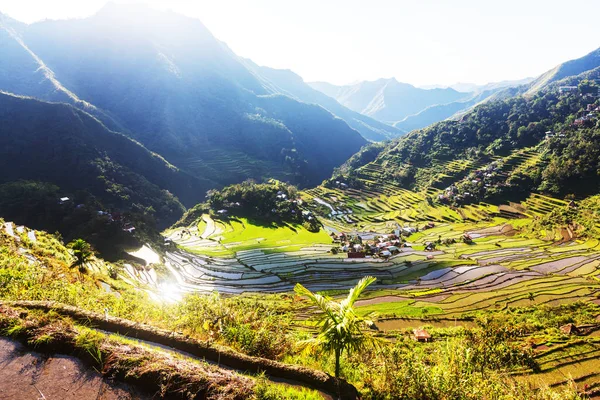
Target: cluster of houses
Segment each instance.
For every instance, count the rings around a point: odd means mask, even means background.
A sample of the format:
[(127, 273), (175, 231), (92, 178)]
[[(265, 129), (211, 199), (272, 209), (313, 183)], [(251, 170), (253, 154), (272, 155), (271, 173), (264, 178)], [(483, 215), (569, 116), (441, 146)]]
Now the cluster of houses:
[(559, 93), (564, 94), (577, 92), (578, 90), (578, 86), (574, 86), (570, 85), (568, 86), (560, 86), (559, 89)]
[(369, 258), (373, 257), (388, 258), (396, 254), (400, 253), (402, 247), (411, 247), (410, 243), (404, 242), (401, 237), (395, 234), (385, 235), (377, 235), (373, 233), (353, 234), (340, 233), (338, 234), (332, 233), (331, 235), (334, 242), (339, 243), (341, 252), (347, 253), (348, 258)]
[[(559, 86), (558, 90), (560, 94), (572, 94), (579, 93), (579, 86), (567, 85), (565, 86)], [(600, 88), (599, 86), (597, 92), (594, 96), (594, 94), (587, 94), (584, 96), (595, 97), (600, 97)]]
[(501, 174), (501, 167), (498, 162), (494, 161), (483, 168), (472, 172), (462, 181), (457, 184), (453, 184), (445, 189), (443, 193), (438, 195), (438, 199), (442, 204), (462, 203), (470, 201), (476, 197), (476, 193), (482, 189), (487, 190), (488, 188), (500, 186), (505, 184)]
[(343, 190), (348, 188), (349, 187), (348, 184), (345, 183), (338, 180), (336, 180), (333, 185), (334, 186)]
[(97, 211), (97, 215), (102, 217), (106, 217), (109, 223), (116, 223), (121, 225), (121, 229), (125, 232), (133, 233), (136, 229), (135, 226), (124, 217), (124, 215), (118, 212), (109, 212), (101, 210)]
[(581, 112), (577, 119), (574, 120), (573, 126), (578, 127), (583, 127), (596, 120), (600, 113), (600, 107), (595, 104), (588, 104), (585, 110)]
[[(418, 228), (405, 226), (407, 227), (397, 227), (392, 234), (377, 234), (372, 232), (351, 234), (343, 233), (330, 233), (334, 243), (339, 244), (340, 251), (347, 254), (348, 258), (382, 258), (386, 259), (402, 252), (402, 248), (411, 248), (412, 244), (407, 242), (402, 236), (409, 236), (418, 231)], [(427, 243), (426, 246), (426, 250), (431, 251), (435, 249), (435, 245)], [(429, 222), (422, 229), (429, 229), (434, 227), (435, 223)], [(427, 245), (430, 245), (428, 249)]]
[[(125, 217), (122, 213), (116, 212), (111, 212), (100, 210), (99, 209), (96, 213), (98, 217), (106, 218), (107, 223), (115, 223), (119, 224), (124, 232), (133, 233), (136, 229), (134, 225), (129, 221)], [(60, 205), (65, 205), (72, 204), (72, 200), (68, 197), (62, 197), (57, 200)], [(77, 209), (81, 209), (85, 207), (85, 204), (79, 204), (74, 207)]]

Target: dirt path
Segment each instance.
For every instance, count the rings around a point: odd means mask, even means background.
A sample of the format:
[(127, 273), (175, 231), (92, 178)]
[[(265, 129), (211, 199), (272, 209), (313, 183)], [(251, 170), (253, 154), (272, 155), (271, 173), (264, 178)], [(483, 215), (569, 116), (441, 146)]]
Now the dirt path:
[(78, 359), (69, 356), (55, 355), (48, 357), (28, 350), (20, 343), (4, 338), (0, 338), (0, 400), (32, 400), (41, 399), (45, 400), (62, 399), (86, 400), (90, 399), (103, 400), (150, 399), (130, 387), (109, 381), (96, 372), (85, 367)]
[[(220, 368), (232, 371), (241, 374), (245, 374), (246, 371), (235, 369), (221, 363), (221, 364), (199, 357), (187, 352), (157, 343), (136, 338), (124, 336), (128, 339), (132, 340), (145, 347), (150, 348), (154, 351), (158, 351), (164, 354), (182, 356), (180, 357), (208, 363), (217, 366)], [(265, 378), (272, 382), (299, 389), (305, 388), (317, 391), (321, 395), (324, 400), (333, 400), (334, 398), (329, 394), (323, 391), (319, 390), (298, 382), (286, 379), (271, 377), (265, 375)], [(110, 335), (112, 332), (99, 329), (94, 329), (97, 331), (106, 335)]]
[[(226, 347), (205, 345), (206, 343), (192, 339), (181, 334), (109, 316), (105, 317), (98, 314), (71, 307), (48, 302), (34, 302), (25, 301), (11, 303), (16, 307), (49, 311), (50, 309), (60, 314), (71, 317), (74, 321), (83, 321), (94, 329), (123, 335), (135, 340), (142, 341), (146, 344), (169, 351), (175, 352), (185, 357), (198, 357), (205, 361), (209, 361), (227, 369), (245, 374), (263, 372), (266, 378), (274, 382), (316, 390), (326, 399), (332, 398), (326, 393), (338, 391), (338, 384), (334, 378), (324, 372), (300, 366), (281, 363), (276, 361), (253, 357), (238, 353)], [(344, 381), (339, 381), (339, 389), (342, 393), (342, 398), (352, 400), (358, 398), (358, 392), (353, 386)]]

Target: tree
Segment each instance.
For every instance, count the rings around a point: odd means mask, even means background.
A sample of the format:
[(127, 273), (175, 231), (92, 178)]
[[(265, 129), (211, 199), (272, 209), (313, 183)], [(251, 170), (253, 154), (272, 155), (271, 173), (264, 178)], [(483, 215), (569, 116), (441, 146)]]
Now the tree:
[(87, 262), (92, 253), (91, 247), (89, 243), (82, 239), (76, 239), (67, 246), (72, 249), (73, 253), (76, 259), (75, 265), (83, 266), (82, 265)]
[(588, 79), (581, 81), (578, 86), (578, 88), (582, 94), (596, 94), (598, 90), (598, 88), (593, 81), (587, 80)]
[(330, 298), (313, 293), (300, 284), (296, 284), (295, 291), (298, 295), (306, 297), (322, 311), (323, 315), (320, 322), (320, 330), (317, 336), (302, 343), (327, 354), (335, 353), (335, 377), (339, 379), (340, 371), (340, 359), (345, 351), (349, 356), (352, 352), (363, 350), (367, 346), (376, 344), (374, 338), (363, 332), (363, 328), (373, 324), (370, 320), (357, 315), (354, 308), (354, 303), (365, 289), (377, 279), (369, 276), (361, 279), (349, 292), (347, 298), (338, 303)]

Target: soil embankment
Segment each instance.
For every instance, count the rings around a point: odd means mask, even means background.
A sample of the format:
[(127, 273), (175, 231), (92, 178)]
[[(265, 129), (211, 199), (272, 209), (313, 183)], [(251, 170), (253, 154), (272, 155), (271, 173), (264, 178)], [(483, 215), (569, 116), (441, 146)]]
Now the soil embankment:
[(97, 372), (87, 367), (78, 359), (70, 356), (60, 355), (47, 356), (27, 349), (20, 343), (6, 338), (0, 338), (0, 400), (64, 399), (83, 400), (93, 399), (100, 400), (141, 400), (150, 399), (137, 392), (134, 388), (105, 379)]
[(182, 334), (165, 330), (123, 319), (110, 316), (106, 317), (95, 313), (51, 302), (35, 301), (18, 301), (5, 303), (10, 306), (55, 312), (99, 329), (173, 348), (235, 370), (253, 373), (263, 373), (274, 381), (281, 380), (292, 383), (299, 383), (306, 387), (338, 396), (342, 399), (354, 400), (360, 397), (356, 388), (343, 380), (337, 380), (333, 377), (321, 371), (313, 370), (305, 367), (286, 364), (271, 360), (244, 355), (228, 348), (193, 339)]

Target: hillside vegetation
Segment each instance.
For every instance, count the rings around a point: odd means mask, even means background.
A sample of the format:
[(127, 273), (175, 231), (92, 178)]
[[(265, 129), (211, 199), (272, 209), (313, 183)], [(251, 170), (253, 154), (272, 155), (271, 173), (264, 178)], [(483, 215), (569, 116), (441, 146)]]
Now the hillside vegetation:
[[(599, 189), (597, 155), (598, 109), (597, 93), (600, 70), (595, 69), (575, 77), (566, 78), (531, 97), (517, 97), (480, 105), (457, 121), (444, 121), (425, 129), (416, 131), (386, 147), (375, 159), (363, 165), (356, 163), (333, 180), (361, 178), (367, 186), (369, 179), (382, 185), (387, 183), (418, 191), (433, 187), (437, 189), (448, 188), (443, 195), (454, 201), (459, 194), (459, 202), (468, 202), (525, 196), (533, 190), (561, 196), (568, 194), (586, 195), (597, 193)], [(575, 92), (560, 93), (559, 86), (579, 86)]]
[(301, 102), (269, 89), (267, 83), (252, 71), (199, 21), (170, 12), (159, 12), (146, 6), (109, 3), (95, 15), (84, 19), (63, 21), (46, 21), (25, 25), (4, 17), (0, 21), (0, 42), (5, 53), (0, 65), (0, 90), (31, 96), (51, 101), (66, 101), (98, 118), (107, 126), (133, 138), (201, 181), (200, 192), (248, 179), (276, 178), (305, 186), (318, 184), (367, 141), (342, 120), (321, 107)]
[[(143, 291), (134, 289), (125, 271), (110, 273), (116, 266), (99, 259), (90, 259), (83, 274), (70, 268), (73, 258), (59, 240), (43, 232), (36, 232), (36, 241), (29, 240), (29, 231), (25, 230), (18, 239), (0, 231), (3, 251), (0, 256), (0, 296), (4, 301), (19, 300), (13, 307), (1, 307), (0, 327), (2, 333), (49, 352), (62, 349), (83, 358), (110, 376), (137, 384), (161, 398), (178, 395), (191, 396), (202, 390), (205, 381), (218, 383), (220, 398), (319, 398), (321, 394), (282, 387), (244, 376), (180, 356), (174, 357), (120, 336), (107, 336), (79, 323), (81, 319), (104, 321), (102, 314), (86, 314), (86, 310), (109, 313), (108, 321), (120, 324), (146, 323), (135, 328), (162, 338), (160, 328), (184, 332), (188, 347), (192, 340), (207, 340), (204, 349), (226, 344), (230, 349), (222, 348), (223, 355), (245, 359), (244, 354), (282, 360), (289, 364), (300, 364), (294, 370), (318, 376), (321, 372), (302, 369), (301, 365), (332, 371), (335, 360), (320, 353), (303, 351), (301, 343), (314, 329), (316, 315), (310, 315), (309, 304), (287, 294), (229, 296), (189, 294), (176, 303), (157, 303)], [(566, 346), (573, 350), (594, 345), (595, 339), (576, 339), (563, 336), (556, 327), (571, 321), (579, 325), (593, 322), (598, 310), (594, 305), (575, 304), (567, 306), (532, 306), (501, 311), (475, 311), (476, 321), (472, 326), (452, 328), (428, 328), (437, 341), (430, 344), (413, 343), (402, 330), (379, 335), (377, 347), (342, 357), (340, 374), (356, 385), (366, 399), (395, 398), (425, 399), (447, 397), (469, 399), (475, 391), (485, 398), (535, 399), (580, 398), (575, 385), (552, 389), (545, 387), (533, 391), (526, 378), (540, 369), (546, 373), (554, 354)], [(79, 307), (72, 310), (57, 305), (52, 312), (42, 311), (53, 307), (39, 303), (27, 303), (22, 300), (51, 300)], [(560, 343), (554, 351), (536, 351), (531, 345), (545, 340)], [(150, 375), (154, 377), (153, 384), (143, 386)], [(115, 317), (128, 318), (130, 322), (120, 321)], [(170, 332), (169, 337), (185, 337)], [(174, 382), (167, 376), (178, 376)]]
[(96, 197), (108, 207), (127, 210), (136, 204), (152, 208), (163, 225), (169, 224), (181, 216), (184, 209), (180, 201), (193, 204), (204, 195), (203, 189), (210, 183), (192, 177), (170, 164), (161, 157), (124, 135), (110, 131), (97, 120), (85, 112), (65, 104), (50, 103), (0, 93), (0, 117), (3, 122), (3, 134), (0, 138), (1, 167), (4, 172), (0, 178), (1, 183), (23, 180), (36, 180), (55, 184), (65, 193), (72, 193), (83, 190)]

